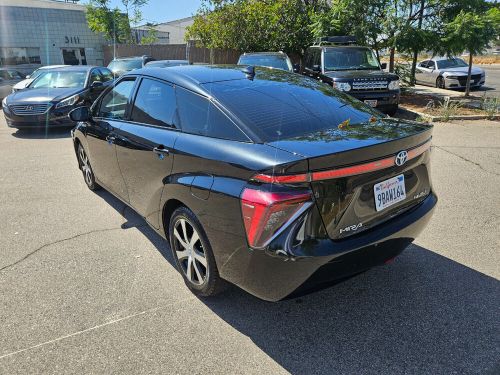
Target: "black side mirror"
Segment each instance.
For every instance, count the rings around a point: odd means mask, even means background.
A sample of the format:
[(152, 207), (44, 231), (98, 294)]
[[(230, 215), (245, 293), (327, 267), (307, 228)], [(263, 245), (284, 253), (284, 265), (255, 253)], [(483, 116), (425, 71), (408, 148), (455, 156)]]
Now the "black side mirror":
[(388, 69), (387, 68), (387, 63), (381, 63), (380, 65), (382, 70)]
[(321, 68), (320, 65), (314, 65), (313, 64), (312, 71), (317, 73), (321, 72)]
[(89, 107), (85, 106), (81, 106), (83, 107), (78, 107), (69, 112), (69, 117), (72, 121), (77, 122), (82, 122), (89, 121), (91, 117), (90, 115), (90, 111)]
[(300, 71), (300, 64), (293, 64), (293, 72), (295, 73), (299, 73)]
[(91, 88), (98, 88), (103, 86), (103, 83), (99, 81), (93, 81), (91, 84)]

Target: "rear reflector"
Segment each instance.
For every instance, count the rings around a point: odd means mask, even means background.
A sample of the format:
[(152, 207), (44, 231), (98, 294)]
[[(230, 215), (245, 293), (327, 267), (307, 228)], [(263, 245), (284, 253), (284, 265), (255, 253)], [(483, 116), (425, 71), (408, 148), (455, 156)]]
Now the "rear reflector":
[(301, 210), (312, 197), (310, 192), (269, 192), (247, 188), (244, 188), (241, 198), (242, 213), (249, 246), (256, 248), (260, 248), (265, 247), (275, 234), (293, 218), (295, 214)]
[[(345, 177), (367, 173), (395, 166), (395, 156), (391, 156), (386, 158), (370, 162), (337, 169), (326, 170), (303, 174), (287, 175), (272, 175), (260, 174), (253, 176), (251, 180), (267, 183), (284, 184), (310, 182)], [(416, 158), (428, 150), (432, 144), (430, 140), (425, 143), (408, 151), (408, 160)]]

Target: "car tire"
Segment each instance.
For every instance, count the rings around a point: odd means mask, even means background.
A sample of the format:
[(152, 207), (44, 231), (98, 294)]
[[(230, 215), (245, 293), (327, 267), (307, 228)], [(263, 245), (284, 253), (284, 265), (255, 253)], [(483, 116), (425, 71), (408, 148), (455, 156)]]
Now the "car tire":
[(436, 87), (441, 89), (445, 89), (445, 79), (441, 76), (437, 78), (436, 83)]
[(102, 187), (96, 183), (95, 176), (92, 169), (88, 156), (85, 150), (81, 144), (78, 144), (77, 152), (79, 164), (86, 184), (89, 189), (93, 191), (99, 190)]
[(218, 270), (210, 243), (201, 224), (193, 212), (186, 207), (182, 206), (173, 211), (169, 224), (169, 232), (170, 246), (175, 263), (187, 286), (195, 295), (203, 297), (213, 296), (219, 293), (225, 289), (227, 284), (224, 280), (220, 278)]
[(392, 105), (387, 108), (384, 112), (390, 116), (394, 116), (398, 110), (398, 105), (396, 104), (397, 105)]

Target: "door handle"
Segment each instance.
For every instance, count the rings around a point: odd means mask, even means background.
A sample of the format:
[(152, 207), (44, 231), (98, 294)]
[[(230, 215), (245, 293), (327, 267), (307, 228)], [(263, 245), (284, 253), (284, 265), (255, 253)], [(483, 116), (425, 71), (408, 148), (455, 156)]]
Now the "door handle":
[(159, 155), (161, 155), (165, 156), (169, 154), (169, 150), (167, 149), (162, 146), (158, 146), (153, 148), (153, 152)]

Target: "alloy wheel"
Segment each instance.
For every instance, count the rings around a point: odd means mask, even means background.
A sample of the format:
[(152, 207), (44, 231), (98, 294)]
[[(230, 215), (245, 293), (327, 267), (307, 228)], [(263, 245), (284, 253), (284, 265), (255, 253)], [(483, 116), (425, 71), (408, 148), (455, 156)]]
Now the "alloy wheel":
[(193, 283), (195, 285), (200, 285), (204, 283), (208, 276), (208, 271), (206, 255), (199, 235), (195, 228), (186, 219), (181, 217), (175, 223), (173, 232), (175, 237), (174, 246), (175, 253), (180, 264), (183, 272), (189, 282)]
[(438, 77), (437, 82), (437, 87), (443, 89), (445, 88), (445, 81), (443, 77)]
[(92, 172), (88, 158), (83, 148), (80, 145), (79, 150), (79, 156), (81, 164), (83, 175), (84, 173), (84, 179), (88, 186), (92, 186), (93, 183)]

